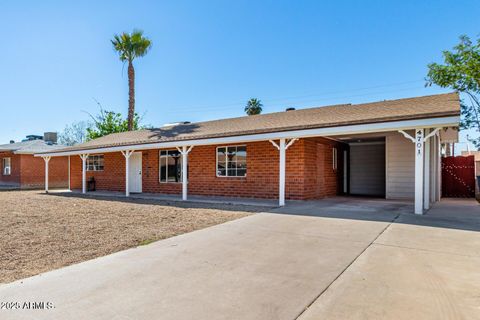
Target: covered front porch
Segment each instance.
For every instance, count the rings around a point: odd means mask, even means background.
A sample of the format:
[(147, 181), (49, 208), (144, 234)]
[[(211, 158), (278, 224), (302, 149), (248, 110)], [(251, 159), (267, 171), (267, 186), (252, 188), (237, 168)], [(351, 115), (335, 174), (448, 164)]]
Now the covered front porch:
[[(216, 201), (220, 199), (238, 201), (233, 198), (241, 198), (243, 202), (262, 202), (266, 205), (276, 204), (281, 207), (286, 205), (286, 199), (296, 199), (295, 190), (296, 184), (302, 184), (300, 189), (306, 193), (296, 197), (302, 199), (312, 199), (316, 197), (314, 191), (304, 191), (312, 186), (307, 184), (311, 175), (321, 166), (328, 164), (336, 175), (344, 173), (343, 177), (335, 177), (338, 183), (335, 188), (342, 189), (333, 195), (350, 194), (353, 178), (346, 173), (352, 173), (348, 161), (339, 162), (338, 159), (350, 157), (350, 151), (337, 148), (335, 143), (343, 146), (362, 136), (383, 137), (393, 134), (407, 142), (409, 146), (407, 153), (411, 154), (411, 161), (407, 165), (412, 173), (413, 180), (411, 198), (391, 197), (388, 190), (394, 185), (386, 179), (384, 198), (395, 200), (409, 200), (413, 202), (413, 213), (422, 214), (435, 202), (440, 198), (440, 189), (439, 164), (441, 145), (440, 133), (446, 128), (456, 126), (457, 117), (425, 119), (313, 129), (184, 141), (178, 141), (59, 152), (40, 155), (45, 161), (45, 191), (48, 192), (48, 179), (49, 161), (52, 156), (61, 156), (79, 157), (81, 161), (81, 193), (87, 193), (87, 158), (101, 154), (116, 154), (116, 160), (109, 170), (110, 180), (115, 181), (110, 183), (111, 189), (106, 188), (97, 194), (102, 195), (147, 198), (170, 200)], [(143, 159), (141, 154), (149, 151), (158, 154), (160, 150), (176, 150), (180, 155), (181, 171), (189, 173), (181, 175), (174, 192), (163, 193), (149, 192), (147, 179), (143, 179), (144, 171), (157, 165), (157, 160)], [(244, 164), (249, 176), (232, 178), (220, 177), (218, 171), (218, 147), (231, 146), (251, 146)], [(312, 143), (317, 139), (330, 141), (328, 152), (332, 155), (323, 156), (323, 163), (309, 161)], [(217, 172), (212, 179), (193, 180), (212, 168)], [(204, 157), (189, 166), (190, 157), (193, 151)], [(253, 197), (242, 189), (249, 182), (249, 189), (256, 189)], [(225, 185), (225, 181), (235, 181), (223, 189), (216, 185)], [(256, 176), (268, 171), (268, 175), (259, 180)], [(159, 172), (153, 169), (154, 175), (149, 178), (151, 182)], [(315, 181), (312, 188), (318, 187), (321, 182)], [(389, 158), (389, 153), (385, 152), (385, 157)], [(300, 162), (292, 164), (292, 159)], [(394, 174), (402, 175), (401, 170)], [(258, 161), (253, 166), (251, 161)], [(205, 167), (198, 167), (201, 162)], [(268, 196), (262, 197), (263, 192)], [(222, 190), (229, 191), (222, 194)]]

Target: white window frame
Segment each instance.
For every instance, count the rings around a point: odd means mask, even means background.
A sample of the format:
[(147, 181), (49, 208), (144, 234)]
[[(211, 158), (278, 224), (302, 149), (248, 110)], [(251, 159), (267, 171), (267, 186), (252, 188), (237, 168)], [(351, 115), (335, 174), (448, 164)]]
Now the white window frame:
[[(181, 184), (183, 180), (182, 160), (182, 156), (180, 152), (180, 174), (179, 181), (168, 181), (168, 155), (169, 157), (168, 152), (172, 151), (179, 152), (178, 150), (174, 149), (166, 149), (162, 150), (159, 150), (158, 169), (159, 167), (158, 174), (159, 183), (164, 184), (172, 183), (175, 184)], [(162, 157), (167, 159), (166, 173), (166, 177), (167, 181), (162, 181), (161, 178), (161, 161)], [(167, 155), (161, 155), (162, 151), (166, 151)], [(187, 183), (188, 181), (188, 163), (187, 165)]]
[[(2, 173), (4, 176), (8, 176), (11, 175), (11, 159), (10, 157), (6, 157), (2, 159)], [(8, 159), (8, 166), (6, 166), (6, 163)]]
[[(86, 171), (89, 172), (100, 172), (104, 171), (105, 163), (105, 158), (103, 154), (97, 154), (95, 155), (90, 155), (87, 157), (86, 164)], [(102, 157), (103, 161), (103, 168), (101, 169), (97, 169), (95, 165), (92, 166), (94, 167), (93, 169), (89, 169), (89, 162), (92, 161), (98, 161), (98, 157), (99, 158)], [(92, 158), (97, 158), (97, 160), (95, 160)]]
[(246, 156), (245, 161), (245, 165), (247, 161), (246, 159), (248, 155), (247, 149), (247, 145), (228, 145), (226, 146), (217, 146), (216, 149), (216, 163), (215, 167), (216, 177), (221, 178), (246, 178), (248, 173), (247, 167), (245, 170), (245, 175), (243, 176), (229, 176), (228, 173), (228, 157), (226, 160), (226, 164), (225, 162), (226, 168), (226, 175), (219, 175), (218, 172), (218, 149), (221, 148), (225, 148), (228, 153), (228, 148), (239, 147), (245, 147)]
[(337, 170), (338, 166), (338, 151), (336, 147), (333, 147), (332, 150), (332, 166), (333, 170)]

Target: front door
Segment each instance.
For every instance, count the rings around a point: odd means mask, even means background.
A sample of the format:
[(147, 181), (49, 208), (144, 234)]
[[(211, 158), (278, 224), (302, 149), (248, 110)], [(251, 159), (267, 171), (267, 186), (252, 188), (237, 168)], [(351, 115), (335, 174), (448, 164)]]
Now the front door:
[(142, 191), (142, 153), (140, 152), (135, 152), (130, 156), (129, 163), (129, 191), (133, 193), (141, 193)]

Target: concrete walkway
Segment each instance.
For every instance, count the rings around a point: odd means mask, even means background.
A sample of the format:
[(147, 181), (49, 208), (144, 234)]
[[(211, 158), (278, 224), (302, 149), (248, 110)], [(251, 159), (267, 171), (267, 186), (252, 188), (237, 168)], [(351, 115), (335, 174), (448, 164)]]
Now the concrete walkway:
[[(208, 203), (217, 203), (239, 205), (248, 205), (272, 208), (273, 207), (278, 207), (278, 200), (233, 197), (213, 196), (189, 195), (187, 202)], [(63, 189), (61, 190), (52, 190), (48, 193), (53, 194), (67, 196), (89, 197), (100, 198), (121, 198), (126, 199), (125, 192), (107, 191), (92, 191), (82, 194), (82, 190), (71, 190)], [(154, 200), (176, 202), (183, 202), (181, 195), (177, 194), (144, 193), (130, 193), (129, 198), (134, 199)]]
[[(49, 310), (0, 310), (0, 319), (368, 319), (476, 319), (480, 312), (480, 210), (473, 202), (443, 203), (422, 218), (404, 213), (410, 204), (382, 201), (359, 200), (354, 204), (346, 199), (339, 199), (292, 205), (288, 208), (277, 208), (275, 212), (258, 214), (223, 224), (57, 270), (0, 287), (0, 301), (49, 302), (55, 306)], [(460, 220), (451, 215), (463, 211), (475, 211), (462, 214)]]

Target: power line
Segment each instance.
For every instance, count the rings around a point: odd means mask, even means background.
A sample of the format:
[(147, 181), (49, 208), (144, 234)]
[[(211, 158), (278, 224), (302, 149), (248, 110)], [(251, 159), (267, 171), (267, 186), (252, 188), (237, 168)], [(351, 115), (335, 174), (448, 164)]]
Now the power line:
[(372, 86), (372, 87), (359, 88), (351, 90), (343, 90), (333, 91), (325, 93), (319, 94), (313, 94), (301, 96), (296, 96), (288, 97), (284, 98), (267, 100), (268, 101), (273, 102), (272, 101), (296, 99), (300, 98), (309, 97), (323, 96), (335, 94), (339, 93), (350, 92), (361, 91), (380, 88), (396, 86), (401, 85), (415, 83), (422, 82), (425, 80), (415, 80), (417, 81), (412, 81), (397, 83), (385, 85)]
[[(394, 83), (389, 84), (358, 88), (349, 90), (339, 90), (312, 94), (293, 96), (273, 98), (268, 99), (261, 98), (262, 102), (272, 103), (275, 102), (287, 102), (287, 100), (291, 100), (312, 97), (321, 97), (340, 93), (361, 91), (389, 87), (415, 83), (424, 82), (424, 80), (413, 80), (415, 81), (410, 81)], [(196, 111), (201, 110), (205, 111), (210, 110), (224, 110), (230, 107), (242, 105), (247, 101), (243, 100), (238, 102), (218, 105), (191, 106), (177, 107), (172, 106), (168, 108), (169, 110), (182, 111)], [(347, 98), (351, 96), (346, 96)]]
[[(351, 98), (368, 96), (382, 94), (399, 92), (412, 90), (417, 89), (422, 89), (423, 87), (414, 86), (416, 87), (411, 87), (393, 90), (372, 92), (354, 95), (335, 96), (333, 97), (314, 99), (302, 100), (298, 100), (294, 102), (289, 102), (288, 104), (292, 105), (296, 105), (308, 103), (317, 104), (323, 101), (329, 101), (339, 99), (347, 99)], [(223, 107), (217, 107), (190, 109), (186, 109), (180, 110), (176, 109), (176, 111), (181, 111), (175, 113), (195, 113), (208, 111), (225, 110), (231, 109), (231, 105), (230, 108), (223, 104)], [(283, 104), (287, 103), (281, 103), (280, 102), (276, 105)], [(240, 106), (237, 104), (233, 106)]]

